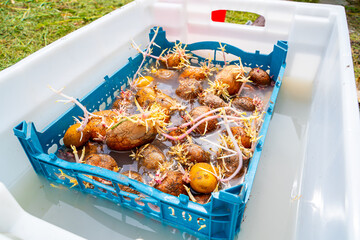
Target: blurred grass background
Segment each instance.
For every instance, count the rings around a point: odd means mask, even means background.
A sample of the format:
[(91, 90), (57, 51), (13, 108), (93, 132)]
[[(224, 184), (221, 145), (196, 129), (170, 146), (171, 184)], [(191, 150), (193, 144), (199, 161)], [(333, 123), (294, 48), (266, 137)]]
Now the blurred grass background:
[(226, 15), (225, 22), (229, 23), (246, 24), (248, 20), (254, 22), (260, 15), (254, 13), (237, 11), (232, 11), (228, 10), (226, 13)]
[[(0, 71), (14, 64), (34, 52), (73, 31), (132, 1), (130, 0), (57, 0), (53, 1), (39, 0), (24, 0), (20, 1), (12, 0), (0, 1)], [(296, 0), (303, 2), (333, 2), (344, 6), (346, 11), (348, 21), (354, 64), (355, 76), (357, 80), (358, 89), (360, 89), (360, 0)], [(232, 11), (228, 11), (226, 17), (225, 21), (235, 23), (244, 24), (249, 20), (254, 21), (259, 16), (256, 14)]]
[(54, 1), (38, 0), (31, 0), (23, 1), (10, 0), (6, 1), (1, 1), (0, 6), (0, 71), (14, 64), (34, 52), (77, 29), (80, 28), (131, 1), (132, 0), (58, 0)]

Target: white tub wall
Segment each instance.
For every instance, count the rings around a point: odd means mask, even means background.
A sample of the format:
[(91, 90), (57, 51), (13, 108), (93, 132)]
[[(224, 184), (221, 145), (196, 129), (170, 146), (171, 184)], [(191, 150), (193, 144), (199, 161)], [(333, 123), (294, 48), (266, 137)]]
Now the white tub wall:
[[(358, 144), (360, 140), (358, 105), (356, 99), (353, 65), (351, 59), (351, 50), (344, 12), (341, 7), (334, 7), (338, 16), (332, 25), (332, 30), (326, 46), (326, 51), (322, 58), (321, 66), (316, 77), (310, 116), (308, 142), (304, 167), (300, 206), (299, 207), (299, 222), (297, 232), (297, 239), (360, 239), (359, 218), (360, 211), (358, 206), (360, 193), (355, 186), (358, 181), (359, 157), (359, 151)], [(306, 231), (312, 227), (315, 231)]]
[[(355, 102), (351, 59), (347, 33), (342, 22), (345, 13), (339, 7), (283, 2), (229, 0), (225, 1), (172, 1), (136, 1), (100, 19), (52, 44), (10, 68), (0, 73), (0, 95), (6, 102), (2, 101), (2, 106), (8, 114), (0, 119), (0, 132), (2, 159), (6, 168), (0, 168), (0, 179), (8, 186), (20, 179), (26, 172), (31, 171), (29, 163), (17, 140), (13, 135), (12, 128), (22, 120), (33, 120), (40, 130), (68, 107), (55, 102), (58, 97), (45, 87), (49, 84), (56, 88), (66, 86), (66, 93), (80, 98), (102, 80), (103, 76), (112, 74), (135, 53), (128, 41), (133, 38), (144, 46), (150, 26), (159, 25), (164, 27), (170, 40), (181, 40), (185, 42), (206, 41), (210, 40), (228, 42), (249, 51), (259, 49), (263, 52), (270, 52), (274, 43), (280, 39), (289, 41), (288, 64), (280, 96), (284, 101), (278, 101), (274, 118), (282, 121), (282, 114), (290, 115), (294, 120), (294, 125), (300, 125), (309, 122), (307, 131), (309, 143), (294, 150), (302, 154), (305, 147), (303, 168), (297, 171), (299, 182), (294, 188), (291, 182), (279, 186), (285, 195), (279, 195), (280, 203), (270, 207), (263, 201), (259, 200), (259, 196), (264, 196), (254, 190), (253, 200), (249, 202), (246, 214), (248, 220), (243, 223), (245, 229), (252, 218), (261, 231), (243, 232), (254, 239), (258, 236), (278, 237), (276, 239), (289, 239), (290, 229), (286, 235), (283, 231), (283, 225), (270, 223), (279, 218), (297, 232), (290, 238), (305, 239), (335, 239), (336, 233), (359, 239), (358, 229), (354, 227), (359, 219), (356, 201), (360, 202), (358, 191), (354, 190), (352, 182), (359, 182), (356, 172), (358, 165), (353, 161), (360, 156), (355, 145), (359, 135), (359, 127), (354, 127), (359, 121)], [(210, 11), (218, 9), (225, 9), (256, 12), (269, 19), (265, 28), (210, 22)], [(299, 204), (293, 210), (295, 215), (287, 215), (276, 210), (286, 207), (291, 198), (296, 194), (300, 195)], [(332, 214), (332, 208), (343, 221), (334, 227), (322, 218), (322, 213)], [(250, 211), (254, 202), (271, 216), (257, 215)], [(61, 221), (56, 214), (65, 208), (52, 209), (50, 220), (61, 225)], [(22, 85), (16, 96), (10, 94), (9, 89)], [(331, 228), (338, 229), (331, 237), (323, 232)], [(268, 163), (269, 171), (265, 172), (270, 178), (275, 167)], [(281, 131), (281, 126), (273, 121), (270, 127)], [(329, 182), (338, 187), (339, 196), (328, 184)], [(317, 206), (314, 196), (318, 196), (324, 206)], [(349, 62), (350, 67), (345, 69), (337, 63)], [(64, 226), (68, 229), (76, 231), (75, 223)], [(328, 164), (322, 156), (327, 156), (334, 164)], [(298, 153), (280, 153), (280, 156), (291, 156)], [(21, 189), (17, 189), (18, 196), (26, 197)], [(293, 107), (295, 103), (300, 107), (304, 106), (304, 111)], [(271, 198), (274, 194), (269, 191), (265, 197)], [(264, 145), (264, 150), (277, 155)], [(336, 112), (343, 112), (343, 116), (336, 116)], [(27, 81), (29, 76), (37, 81)], [(338, 139), (344, 143), (336, 145)], [(332, 69), (333, 73), (328, 70), (328, 64)], [(258, 186), (267, 187), (262, 184), (257, 182)], [(49, 209), (53, 202), (48, 201)], [(340, 174), (333, 178), (334, 172)], [(38, 206), (32, 210), (36, 213)], [(268, 222), (260, 219), (266, 218)]]

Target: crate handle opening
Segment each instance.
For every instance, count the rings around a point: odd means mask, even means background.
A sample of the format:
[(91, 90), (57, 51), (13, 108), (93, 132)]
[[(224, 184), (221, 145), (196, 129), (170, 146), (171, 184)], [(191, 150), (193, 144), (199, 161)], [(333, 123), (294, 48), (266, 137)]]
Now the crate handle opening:
[(265, 17), (256, 13), (243, 11), (226, 10), (223, 9), (219, 10), (215, 10), (211, 12), (211, 20), (214, 22), (221, 22), (237, 24), (241, 25), (245, 25), (263, 27), (265, 26)]

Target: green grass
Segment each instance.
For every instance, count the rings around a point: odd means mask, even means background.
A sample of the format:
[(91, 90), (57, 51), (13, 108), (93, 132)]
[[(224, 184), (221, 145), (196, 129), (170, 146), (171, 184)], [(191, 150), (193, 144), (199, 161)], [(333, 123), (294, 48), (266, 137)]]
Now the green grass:
[(54, 41), (116, 9), (131, 1), (132, 0), (73, 0), (53, 1), (35, 0), (21, 1), (9, 0), (0, 2), (0, 71), (14, 64), (29, 55)]
[(360, 90), (360, 2), (357, 1), (359, 0), (348, 0), (349, 5), (345, 7), (350, 34), (350, 39), (352, 47), (352, 52), (354, 67), (355, 77), (358, 89)]
[(226, 15), (225, 22), (229, 23), (244, 24), (249, 20), (253, 22), (257, 19), (260, 15), (254, 13), (238, 11), (230, 11), (230, 10), (226, 12)]

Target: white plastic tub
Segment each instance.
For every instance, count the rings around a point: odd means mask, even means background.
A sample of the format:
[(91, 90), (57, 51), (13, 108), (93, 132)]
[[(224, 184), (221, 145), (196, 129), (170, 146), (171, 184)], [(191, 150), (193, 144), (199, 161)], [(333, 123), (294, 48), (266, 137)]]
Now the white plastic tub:
[[(111, 75), (135, 53), (130, 44), (131, 39), (144, 45), (150, 28), (155, 25), (164, 27), (170, 40), (178, 39), (187, 43), (209, 40), (227, 42), (248, 51), (270, 52), (273, 44), (278, 40), (288, 40), (289, 46), (285, 76), (268, 134), (239, 237), (239, 239), (360, 239), (360, 191), (357, 185), (360, 181), (360, 154), (359, 150), (360, 126), (348, 32), (344, 9), (338, 6), (287, 2), (226, 0), (158, 1), (136, 1), (121, 8), (79, 30), (68, 35), (0, 73), (1, 116), (0, 121), (1, 158), (0, 179), (10, 190), (23, 208), (31, 214), (88, 239), (106, 238), (111, 239), (194, 239), (188, 235), (172, 229), (101, 199), (96, 199), (68, 190), (51, 187), (48, 182), (35, 175), (11, 128), (23, 120), (34, 121), (40, 130), (63, 112), (68, 106), (54, 102), (58, 98), (47, 86), (58, 88), (64, 87), (67, 94), (80, 98), (101, 82), (104, 75)], [(211, 22), (210, 17), (211, 11), (220, 9), (248, 11), (263, 15), (266, 19), (265, 28), (259, 27)]]

